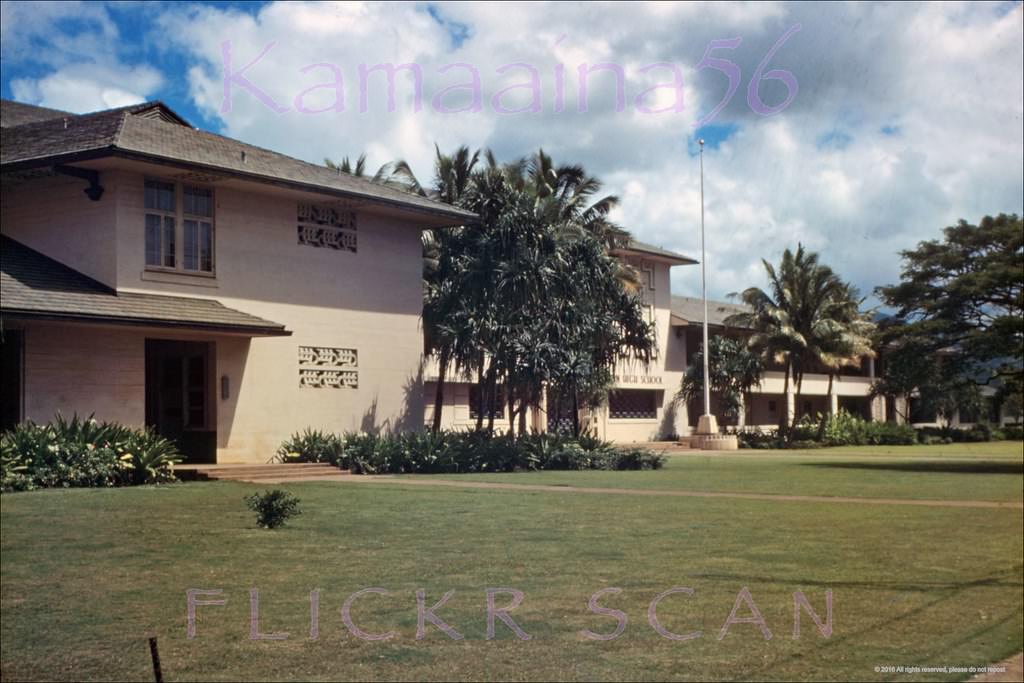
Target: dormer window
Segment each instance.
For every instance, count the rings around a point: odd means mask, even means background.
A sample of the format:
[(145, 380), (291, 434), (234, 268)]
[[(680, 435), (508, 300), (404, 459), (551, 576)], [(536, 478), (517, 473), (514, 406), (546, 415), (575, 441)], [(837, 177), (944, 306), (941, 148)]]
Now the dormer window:
[(147, 269), (168, 270), (200, 274), (212, 274), (214, 270), (214, 198), (212, 189), (196, 185), (147, 179), (145, 183), (145, 251)]

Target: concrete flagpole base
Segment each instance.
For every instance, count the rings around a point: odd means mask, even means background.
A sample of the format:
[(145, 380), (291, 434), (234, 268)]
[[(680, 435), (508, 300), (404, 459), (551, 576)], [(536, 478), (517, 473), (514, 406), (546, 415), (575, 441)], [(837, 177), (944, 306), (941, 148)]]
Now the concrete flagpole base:
[(703, 450), (727, 451), (738, 450), (738, 440), (736, 435), (719, 434), (716, 417), (711, 414), (700, 415), (694, 436), (693, 445)]

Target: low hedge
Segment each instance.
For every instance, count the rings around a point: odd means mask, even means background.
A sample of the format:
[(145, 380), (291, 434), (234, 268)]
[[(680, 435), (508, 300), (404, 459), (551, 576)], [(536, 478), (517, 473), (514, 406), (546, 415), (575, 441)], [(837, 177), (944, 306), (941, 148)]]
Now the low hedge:
[(824, 430), (821, 429), (821, 414), (813, 418), (806, 416), (796, 426), (790, 440), (783, 438), (778, 430), (736, 430), (740, 448), (762, 449), (785, 448), (803, 449), (851, 445), (906, 445), (921, 444), (925, 445), (1024, 439), (1024, 427), (1010, 424), (996, 430), (983, 422), (968, 428), (942, 427), (924, 427), (915, 429), (911, 425), (869, 421), (841, 410), (836, 414), (826, 418)]
[(737, 434), (740, 447), (757, 449), (784, 448), (804, 449), (851, 445), (911, 445), (917, 443), (917, 436), (912, 426), (883, 422), (873, 422), (841, 410), (834, 415), (827, 416), (822, 430), (820, 414), (814, 417), (806, 416), (797, 423), (789, 440), (785, 439), (778, 430), (739, 430)]
[(1024, 427), (1017, 425), (1006, 425), (995, 429), (986, 423), (979, 423), (969, 427), (922, 427), (917, 430), (918, 441), (923, 444), (950, 443), (965, 443), (1010, 440), (1024, 440)]
[(528, 434), (516, 439), (483, 431), (451, 431), (381, 435), (350, 433), (339, 436), (316, 430), (307, 429), (294, 435), (282, 444), (275, 459), (280, 462), (327, 462), (357, 474), (509, 472), (519, 470), (640, 470), (661, 468), (665, 457), (642, 448), (619, 447), (587, 436), (577, 439), (549, 433)]
[(4, 491), (17, 491), (56, 487), (111, 487), (169, 482), (175, 479), (173, 465), (182, 460), (174, 444), (149, 429), (133, 429), (116, 423), (98, 422), (91, 417), (82, 419), (75, 414), (69, 421), (58, 414), (51, 423), (38, 424), (28, 421), (0, 434), (0, 487)]

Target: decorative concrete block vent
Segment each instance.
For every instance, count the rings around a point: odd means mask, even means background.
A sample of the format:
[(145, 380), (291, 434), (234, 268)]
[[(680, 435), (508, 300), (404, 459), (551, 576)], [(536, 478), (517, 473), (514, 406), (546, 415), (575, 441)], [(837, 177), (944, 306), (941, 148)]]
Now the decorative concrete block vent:
[(326, 388), (358, 388), (358, 353), (356, 349), (345, 348), (300, 346), (298, 350), (299, 370), (299, 387)]

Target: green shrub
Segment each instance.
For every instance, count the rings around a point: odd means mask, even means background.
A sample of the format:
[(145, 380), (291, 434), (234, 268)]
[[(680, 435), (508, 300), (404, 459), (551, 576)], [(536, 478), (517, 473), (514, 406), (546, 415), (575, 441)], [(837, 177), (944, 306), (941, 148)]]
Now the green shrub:
[(29, 421), (18, 425), (0, 435), (0, 486), (6, 491), (54, 487), (102, 487), (159, 483), (174, 481), (173, 465), (180, 460), (180, 455), (172, 443), (147, 429), (135, 430), (115, 423), (99, 422), (90, 417), (82, 419), (75, 415), (69, 420), (58, 414), (52, 423), (39, 425)]
[(869, 421), (840, 409), (836, 414), (824, 417), (820, 414), (813, 416), (805, 416), (795, 425), (788, 441), (780, 435), (779, 430), (741, 429), (735, 431), (740, 448), (764, 449), (781, 448), (794, 448), (805, 449), (832, 446), (861, 445), (907, 445), (916, 443), (919, 437), (911, 426)]
[(867, 423), (874, 426), (869, 431), (873, 440), (867, 443), (876, 443), (882, 445), (912, 445), (916, 443), (917, 439), (915, 431), (912, 426), (905, 424), (901, 425), (892, 423), (879, 422)]
[(986, 423), (976, 423), (969, 431), (971, 434), (970, 439), (973, 441), (992, 441), (992, 428)]
[(269, 490), (262, 494), (254, 493), (244, 498), (247, 506), (257, 514), (257, 525), (262, 528), (271, 529), (283, 526), (288, 519), (302, 513), (299, 507), (299, 499), (286, 491), (279, 489)]
[(346, 470), (350, 464), (345, 456), (344, 444), (341, 438), (334, 434), (328, 432), (307, 428), (301, 433), (295, 433), (279, 447), (274, 459), (279, 462), (310, 463), (328, 463)]
[(1007, 424), (1002, 429), (1005, 439), (1019, 441), (1024, 440), (1024, 426), (1020, 425), (1011, 425)]
[[(509, 472), (517, 470), (654, 469), (661, 467), (664, 458), (641, 449), (621, 449), (588, 434), (576, 439), (555, 433), (535, 433), (522, 435), (517, 439), (484, 431), (471, 430), (384, 435), (349, 433), (337, 438), (341, 451), (339, 462), (346, 462), (353, 474), (368, 474)], [(279, 453), (289, 453), (288, 448), (299, 440), (297, 435), (279, 449)], [(316, 443), (325, 443), (327, 435), (319, 434)]]
[(772, 449), (784, 447), (784, 442), (780, 437), (777, 429), (769, 430), (762, 430), (761, 428), (754, 429), (739, 429), (734, 432), (737, 436), (739, 449)]
[(1013, 438), (1013, 426), (1008, 426), (1000, 430), (994, 430), (989, 424), (979, 423), (968, 428), (944, 426), (940, 427), (922, 427), (917, 430), (918, 442), (925, 443), (928, 437), (936, 437), (945, 443), (974, 443)]
[(120, 460), (125, 460), (126, 455), (132, 455), (128, 478), (133, 485), (171, 482), (175, 480), (174, 465), (181, 461), (181, 456), (173, 442), (161, 436), (151, 429), (147, 428), (143, 430), (130, 430), (119, 448), (123, 451)]

